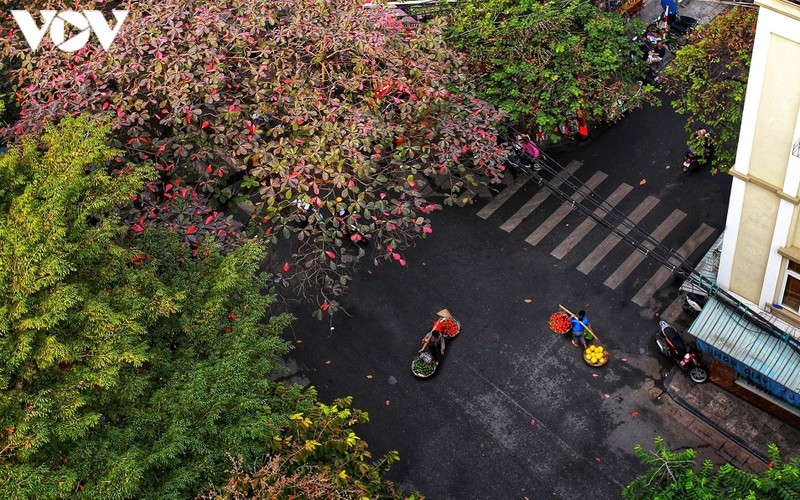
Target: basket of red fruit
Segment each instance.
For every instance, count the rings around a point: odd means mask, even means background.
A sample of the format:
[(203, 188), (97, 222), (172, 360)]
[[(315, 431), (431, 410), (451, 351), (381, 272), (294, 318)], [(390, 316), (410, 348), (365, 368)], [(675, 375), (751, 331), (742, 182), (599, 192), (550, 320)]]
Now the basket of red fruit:
[(549, 328), (554, 332), (558, 334), (563, 335), (570, 331), (571, 327), (570, 316), (563, 312), (556, 312), (551, 315), (549, 322)]
[(460, 322), (454, 317), (450, 313), (446, 308), (437, 313), (438, 317), (434, 322), (432, 329), (437, 331), (446, 337), (451, 338), (456, 336), (460, 331)]

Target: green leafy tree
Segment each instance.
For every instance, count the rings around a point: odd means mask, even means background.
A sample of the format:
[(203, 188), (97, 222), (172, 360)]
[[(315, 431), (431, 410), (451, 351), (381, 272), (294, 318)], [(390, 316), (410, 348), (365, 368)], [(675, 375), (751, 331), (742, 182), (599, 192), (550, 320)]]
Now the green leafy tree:
[(628, 23), (619, 14), (604, 12), (582, 0), (565, 0), (542, 2), (535, 0), (489, 0), (460, 2), (453, 11), (445, 37), (450, 44), (466, 53), (469, 68), (480, 80), (481, 96), (506, 111), (526, 129), (537, 128), (545, 134), (564, 123), (565, 113), (584, 113), (588, 119), (599, 121), (615, 121), (625, 109), (632, 109), (653, 101), (653, 87), (639, 83), (646, 69), (640, 49), (632, 39), (632, 34), (642, 30), (644, 24), (635, 20)]
[(210, 238), (201, 243), (196, 257), (180, 236), (161, 228), (133, 238), (118, 217), (155, 171), (152, 167), (123, 165), (111, 175), (104, 169), (120, 152), (106, 146), (109, 127), (81, 118), (64, 118), (58, 128), (47, 127), (41, 141), (30, 138), (0, 157), (0, 423), (0, 498), (185, 498), (205, 489), (210, 482), (223, 482), (228, 452), (240, 455), (249, 463), (257, 463), (269, 450), (269, 443), (296, 413), (312, 408), (315, 396), (296, 387), (270, 382), (269, 376), (279, 373), (278, 360), (290, 347), (279, 337), (292, 318), (285, 313), (264, 318), (276, 298), (267, 292), (271, 278), (257, 269), (265, 254), (256, 243), (246, 243), (224, 255)]
[(332, 406), (318, 403), (309, 411), (292, 415), (289, 423), (280, 434), (273, 437), (274, 451), (263, 467), (251, 472), (243, 470), (241, 456), (234, 461), (234, 468), (226, 484), (205, 497), (216, 499), (285, 498), (338, 498), (425, 499), (418, 492), (404, 496), (396, 491), (393, 484), (382, 480), (381, 474), (388, 471), (390, 466), (399, 459), (397, 452), (391, 452), (375, 463), (366, 445), (352, 430), (353, 425), (367, 422), (368, 416), (366, 412), (351, 407), (352, 397), (336, 400)]
[(716, 139), (716, 149), (710, 165), (713, 172), (726, 172), (733, 167), (738, 140), (757, 18), (757, 9), (745, 7), (736, 7), (726, 11), (698, 29), (693, 35), (692, 42), (679, 50), (673, 62), (662, 72), (664, 88), (676, 97), (672, 102), (674, 109), (687, 117), (685, 127), (687, 134), (693, 134), (700, 125), (709, 128)]
[(630, 500), (706, 499), (711, 500), (787, 500), (800, 497), (800, 457), (792, 458), (785, 462), (781, 460), (779, 450), (774, 444), (769, 446), (768, 452), (771, 460), (766, 471), (759, 475), (740, 470), (730, 464), (726, 464), (716, 469), (710, 461), (705, 461), (698, 469), (695, 462), (696, 454), (691, 448), (677, 453), (669, 450), (661, 437), (656, 437), (654, 452), (650, 452), (637, 444), (634, 449), (635, 454), (649, 468), (646, 472), (635, 479), (622, 490), (623, 498)]
[[(234, 229), (214, 225), (217, 218), (237, 208), (239, 201), (255, 204), (251, 220), (265, 241), (285, 240), (288, 255), (270, 264), (278, 279), (319, 304), (320, 312), (336, 310), (336, 296), (344, 291), (353, 265), (367, 255), (404, 265), (403, 250), (432, 231), (428, 214), (489, 182), (500, 181), (505, 153), (498, 148), (495, 125), (501, 116), (494, 108), (462, 91), (466, 80), (462, 59), (446, 46), (435, 23), (410, 30), (392, 11), (381, 6), (367, 9), (360, 0), (298, 2), (294, 0), (206, 0), (198, 2), (120, 2), (131, 11), (110, 51), (101, 51), (95, 42), (72, 54), (63, 54), (46, 39), (36, 53), (29, 51), (19, 33), (0, 39), (0, 56), (12, 61), (9, 71), (23, 116), (6, 131), (10, 135), (38, 134), (44, 121), (81, 111), (108, 118), (127, 160), (152, 161), (158, 172), (128, 223), (138, 232), (165, 224), (197, 242), (206, 234), (229, 235)], [(213, 197), (220, 204), (198, 216), (186, 196)], [(182, 190), (180, 206), (175, 206), (176, 185)], [(82, 8), (96, 7), (95, 2), (83, 2)]]

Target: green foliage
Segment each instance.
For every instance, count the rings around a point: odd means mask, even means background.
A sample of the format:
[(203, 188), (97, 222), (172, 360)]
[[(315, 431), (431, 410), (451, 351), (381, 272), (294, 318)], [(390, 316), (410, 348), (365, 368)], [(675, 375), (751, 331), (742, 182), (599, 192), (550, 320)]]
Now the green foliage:
[[(148, 185), (129, 225), (140, 233), (152, 225), (170, 226), (192, 240), (204, 231), (217, 237), (232, 231), (207, 227), (220, 210), (237, 211), (239, 202), (255, 204), (251, 229), (266, 241), (291, 240), (286, 254), (269, 262), (289, 290), (318, 304), (320, 314), (337, 310), (336, 297), (345, 291), (353, 265), (367, 256), (404, 265), (403, 250), (432, 232), (428, 214), (501, 177), (505, 152), (499, 150), (495, 125), (502, 116), (497, 110), (463, 92), (465, 78), (462, 61), (444, 42), (435, 24), (408, 31), (391, 10), (379, 5), (366, 10), (360, 0), (315, 1), (276, 0), (213, 0), (198, 2), (132, 2), (131, 12), (110, 51), (101, 51), (91, 41), (85, 49), (65, 56), (46, 39), (36, 53), (26, 50), (22, 36), (0, 37), (0, 57), (20, 59), (8, 72), (23, 114), (13, 126), (14, 133), (37, 135), (43, 122), (82, 111), (108, 119), (127, 160), (152, 161), (161, 178)], [(213, 198), (218, 204), (197, 222), (193, 203), (172, 204), (173, 195), (191, 187), (199, 188), (192, 196)], [(54, 2), (31, 1), (25, 8), (52, 7)], [(446, 195), (429, 197), (429, 185)], [(96, 8), (103, 2), (84, 2), (82, 8)]]
[(635, 455), (649, 468), (646, 472), (635, 479), (622, 490), (622, 497), (627, 500), (682, 500), (686, 499), (709, 500), (755, 500), (792, 499), (800, 497), (800, 457), (793, 458), (786, 462), (781, 461), (778, 448), (774, 444), (769, 446), (769, 454), (772, 461), (765, 472), (759, 475), (740, 470), (728, 463), (715, 470), (714, 465), (709, 461), (705, 461), (699, 469), (695, 469), (695, 452), (691, 449), (675, 452), (669, 450), (660, 436), (655, 441), (655, 451), (651, 453), (638, 444), (634, 448)]
[(29, 139), (0, 158), (0, 410), (0, 498), (185, 498), (224, 478), (228, 452), (242, 456), (246, 463), (259, 463), (274, 435), (291, 423), (290, 415), (311, 409), (316, 395), (269, 381), (279, 371), (278, 360), (290, 347), (280, 336), (292, 318), (287, 313), (265, 317), (276, 298), (267, 292), (271, 276), (258, 270), (265, 251), (252, 241), (223, 255), (216, 241), (204, 240), (195, 258), (179, 234), (155, 229), (133, 239), (120, 222), (118, 214), (153, 173), (153, 168), (126, 166), (109, 175), (104, 166), (118, 154), (106, 145), (109, 128), (83, 118), (64, 118), (58, 128), (48, 127), (41, 141)]
[(713, 172), (727, 172), (733, 166), (738, 140), (757, 17), (757, 10), (752, 8), (736, 7), (716, 17), (705, 26), (700, 27), (693, 35), (692, 42), (679, 50), (673, 62), (662, 72), (665, 89), (678, 97), (671, 103), (675, 110), (688, 117), (685, 127), (687, 133), (693, 133), (699, 124), (709, 128), (716, 137), (717, 147), (711, 165)]
[(612, 121), (618, 118), (624, 108), (631, 109), (654, 100), (651, 85), (641, 89), (637, 82), (646, 72), (640, 50), (632, 38), (632, 33), (640, 32), (644, 25), (639, 21), (625, 22), (620, 15), (600, 11), (597, 7), (579, 0), (540, 2), (536, 0), (490, 0), (466, 2), (453, 11), (445, 37), (453, 46), (467, 54), (468, 67), (480, 78), (481, 95), (509, 113), (512, 118), (524, 123), (523, 127), (537, 126), (548, 131), (564, 122), (565, 113), (583, 111), (591, 120)]
[(396, 452), (391, 452), (378, 461), (373, 461), (367, 446), (351, 429), (354, 425), (368, 421), (367, 413), (351, 407), (352, 397), (335, 400), (332, 406), (318, 403), (306, 412), (299, 412), (291, 416), (289, 424), (272, 438), (274, 450), (264, 467), (253, 472), (243, 471), (241, 465), (241, 457), (235, 460), (232, 474), (227, 483), (218, 491), (211, 492), (206, 498), (244, 499), (255, 498), (339, 498), (424, 499), (418, 492), (405, 497), (396, 492), (392, 483), (382, 481), (381, 477), (399, 457)]

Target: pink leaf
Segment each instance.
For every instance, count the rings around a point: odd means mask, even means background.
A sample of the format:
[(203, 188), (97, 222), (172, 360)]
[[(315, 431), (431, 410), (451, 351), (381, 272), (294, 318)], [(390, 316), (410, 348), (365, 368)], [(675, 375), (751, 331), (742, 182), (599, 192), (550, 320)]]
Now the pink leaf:
[(209, 122), (206, 120), (207, 121), (203, 121), (201, 125), (201, 129), (203, 129), (209, 126)]
[(325, 253), (329, 258), (333, 259), (337, 256), (336, 255), (334, 252), (330, 251), (325, 251)]
[(395, 260), (399, 260), (401, 259), (401, 255), (399, 253), (393, 252), (392, 254), (392, 258)]
[(283, 270), (284, 272), (288, 272), (290, 268), (290, 266), (288, 262), (285, 262), (283, 266)]

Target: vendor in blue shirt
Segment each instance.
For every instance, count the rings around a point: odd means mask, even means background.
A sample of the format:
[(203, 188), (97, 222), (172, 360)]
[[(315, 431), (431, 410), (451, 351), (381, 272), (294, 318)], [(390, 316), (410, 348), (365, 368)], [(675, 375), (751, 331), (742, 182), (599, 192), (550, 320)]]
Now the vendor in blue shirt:
[(585, 336), (586, 327), (591, 326), (584, 310), (580, 310), (576, 318), (573, 314), (570, 319), (572, 336), (573, 336), (572, 342), (573, 346), (577, 347), (581, 346), (585, 349), (587, 348)]

